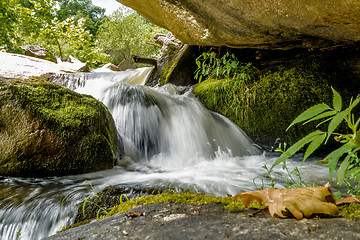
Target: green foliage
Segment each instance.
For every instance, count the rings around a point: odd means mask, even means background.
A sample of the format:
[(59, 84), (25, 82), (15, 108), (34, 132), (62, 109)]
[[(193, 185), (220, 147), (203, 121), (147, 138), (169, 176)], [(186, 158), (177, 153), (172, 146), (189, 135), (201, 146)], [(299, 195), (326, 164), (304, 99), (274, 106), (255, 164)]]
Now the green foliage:
[(105, 62), (106, 56), (100, 52), (100, 49), (96, 48), (92, 40), (92, 36), (89, 30), (86, 30), (85, 23), (86, 25), (86, 20), (83, 18), (81, 18), (76, 21), (74, 17), (70, 17), (62, 21), (60, 21), (56, 18), (52, 20), (50, 24), (43, 28), (42, 28), (40, 33), (36, 39), (38, 43), (42, 45), (46, 45), (50, 51), (56, 55), (60, 56), (62, 59), (66, 56), (73, 55), (81, 61), (86, 62), (92, 66), (96, 66), (100, 64)]
[(99, 30), (97, 38), (97, 46), (103, 50), (109, 56), (109, 60), (115, 64), (119, 64), (124, 59), (131, 60), (131, 55), (138, 55), (144, 57), (157, 57), (161, 49), (155, 46), (146, 44), (148, 42), (153, 42), (153, 36), (158, 33), (164, 32), (165, 30), (158, 27), (148, 21), (137, 13), (124, 8), (120, 8), (104, 21)]
[[(53, 0), (15, 0), (8, 1), (9, 5), (4, 5), (5, 1), (1, 3), (0, 16), (0, 21), (5, 23), (0, 25), (0, 46), (5, 45), (9, 47), (10, 51), (14, 51), (22, 45), (28, 44), (39, 45), (48, 49), (53, 54), (62, 58), (72, 55), (84, 62), (89, 63), (92, 67), (97, 66), (105, 62), (106, 55), (104, 54), (96, 47), (90, 30), (95, 31), (93, 27), (89, 27), (94, 19), (101, 18), (101, 11), (95, 7), (95, 10), (91, 8), (91, 4), (85, 9), (83, 8), (79, 10), (80, 15), (72, 16), (60, 20), (56, 17), (58, 14), (56, 7), (56, 2)], [(61, 17), (67, 16), (65, 10), (61, 12)], [(99, 20), (98, 25), (102, 22)], [(90, 14), (93, 18), (89, 18)]]
[[(194, 90), (194, 93), (205, 106), (211, 110), (223, 114), (238, 125), (253, 139), (266, 146), (271, 146), (278, 137), (287, 143), (292, 144), (312, 131), (315, 124), (313, 122), (303, 126), (294, 126), (286, 132), (285, 131), (293, 119), (309, 107), (319, 102), (330, 103), (332, 98), (331, 93), (331, 89), (328, 83), (334, 75), (322, 69), (327, 62), (310, 57), (303, 59), (298, 59), (284, 63), (277, 63), (277, 66), (262, 66), (240, 69), (250, 76), (245, 78), (254, 80), (246, 82), (240, 79), (210, 77), (197, 85)], [(343, 91), (349, 95), (349, 91)]]
[(2, 0), (0, 3), (0, 47), (3, 46), (7, 46), (11, 50), (13, 51), (16, 46), (15, 41), (14, 25), (18, 23), (18, 18), (17, 5), (15, 4), (15, 0)]
[(225, 78), (232, 79), (237, 78), (235, 79), (241, 80), (245, 82), (249, 82), (252, 80), (251, 75), (248, 74), (249, 70), (254, 70), (251, 63), (240, 63), (236, 56), (228, 52), (221, 57), (220, 57), (214, 52), (203, 52), (196, 60), (197, 69), (195, 72), (195, 79), (200, 82), (206, 78), (215, 76), (216, 79), (221, 78)]
[[(357, 106), (360, 101), (360, 97), (353, 100), (351, 99), (348, 107), (342, 110), (342, 99), (339, 93), (332, 88), (333, 96), (332, 106), (325, 104), (319, 104), (311, 107), (300, 115), (290, 124), (289, 128), (298, 123), (304, 122), (304, 124), (317, 120), (322, 120), (318, 125), (318, 126), (328, 122), (327, 131), (316, 130), (304, 137), (285, 151), (282, 154), (275, 162), (271, 168), (273, 168), (281, 162), (285, 163), (286, 159), (290, 157), (308, 144), (303, 160), (304, 161), (317, 149), (323, 144), (326, 144), (330, 137), (334, 135), (336, 141), (342, 143), (342, 146), (335, 150), (325, 157), (324, 161), (329, 167), (329, 175), (332, 180), (334, 172), (337, 168), (337, 177), (336, 181), (340, 186), (344, 181), (347, 186), (350, 194), (360, 194), (360, 161), (357, 155), (360, 149), (360, 127), (359, 129), (360, 118), (356, 119), (352, 111)], [(350, 133), (336, 133), (335, 131), (342, 122), (346, 123)], [(338, 169), (337, 167), (342, 158), (342, 162)]]
[[(313, 187), (316, 185), (312, 184), (306, 183), (302, 178), (299, 167), (295, 167), (294, 169), (290, 171), (286, 164), (286, 161), (282, 161), (282, 169), (286, 171), (286, 175), (282, 178), (283, 182), (282, 185), (286, 188), (290, 188), (309, 187)], [(261, 167), (266, 170), (267, 174), (266, 172), (265, 178), (270, 179), (270, 183), (266, 187), (263, 181), (263, 177), (256, 177), (253, 181), (256, 188), (265, 189), (263, 188), (269, 187), (274, 188), (277, 181), (272, 175), (274, 171), (273, 166), (269, 168), (266, 164)], [(284, 153), (286, 149), (286, 142), (282, 147), (281, 143), (279, 146), (275, 151)], [(260, 186), (259, 187), (255, 180), (259, 178), (262, 181)]]
[(91, 0), (58, 0), (59, 8), (55, 16), (60, 20), (58, 21), (63, 21), (71, 17), (73, 17), (76, 23), (80, 19), (85, 19), (85, 30), (88, 30), (95, 37), (100, 26), (105, 18), (105, 9), (97, 6), (93, 5)]

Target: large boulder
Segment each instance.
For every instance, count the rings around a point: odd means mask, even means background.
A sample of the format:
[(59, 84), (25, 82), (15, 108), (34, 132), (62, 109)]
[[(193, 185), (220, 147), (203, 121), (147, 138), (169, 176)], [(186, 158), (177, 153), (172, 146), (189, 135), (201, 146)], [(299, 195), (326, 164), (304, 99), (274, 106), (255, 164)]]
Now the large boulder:
[(134, 9), (154, 23), (169, 30), (179, 39), (183, 42), (190, 45), (222, 46), (241, 47), (271, 48), (276, 47), (282, 48), (302, 46), (309, 47), (321, 47), (336, 43), (352, 43), (360, 40), (360, 2), (356, 0), (341, 1), (337, 0), (299, 0), (295, 1), (283, 0), (259, 0), (255, 1), (235, 0), (158, 0), (116, 0), (119, 2)]
[(84, 173), (112, 168), (117, 157), (121, 156), (121, 143), (118, 139), (116, 129), (111, 115), (103, 104), (90, 96), (82, 95), (53, 84), (41, 82), (26, 83), (0, 82), (0, 175), (5, 176), (36, 177), (58, 176)]

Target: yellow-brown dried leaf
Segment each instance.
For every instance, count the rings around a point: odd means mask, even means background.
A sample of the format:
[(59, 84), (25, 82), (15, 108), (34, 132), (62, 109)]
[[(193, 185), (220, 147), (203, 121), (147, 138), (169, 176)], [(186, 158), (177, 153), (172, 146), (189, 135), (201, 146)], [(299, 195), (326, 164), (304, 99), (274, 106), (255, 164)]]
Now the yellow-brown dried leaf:
[(251, 202), (255, 200), (261, 203), (265, 202), (265, 206), (268, 207), (271, 216), (277, 216), (283, 218), (287, 218), (293, 216), (299, 220), (305, 217), (308, 218), (314, 214), (339, 215), (339, 210), (335, 204), (335, 200), (330, 187), (304, 187), (306, 188), (284, 189), (267, 189), (248, 192), (240, 193), (235, 196), (235, 201), (238, 197), (242, 197), (245, 207), (248, 207)]

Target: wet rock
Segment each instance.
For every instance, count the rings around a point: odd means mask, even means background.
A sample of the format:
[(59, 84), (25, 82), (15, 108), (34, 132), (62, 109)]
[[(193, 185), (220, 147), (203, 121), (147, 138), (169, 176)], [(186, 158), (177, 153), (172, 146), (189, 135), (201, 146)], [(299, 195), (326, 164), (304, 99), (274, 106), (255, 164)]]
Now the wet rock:
[(146, 84), (154, 86), (159, 83), (163, 85), (167, 83), (171, 83), (180, 86), (187, 86), (196, 83), (193, 76), (196, 69), (195, 59), (199, 54), (199, 48), (194, 46), (190, 46), (183, 43), (175, 37), (171, 32), (166, 35), (162, 34), (158, 34), (154, 36), (154, 41), (162, 46), (161, 53), (157, 63), (156, 69)]
[(305, 219), (300, 221), (288, 219), (271, 218), (269, 214), (265, 211), (259, 212), (247, 209), (241, 211), (233, 212), (224, 209), (219, 205), (210, 204), (198, 205), (170, 204), (161, 204), (136, 207), (125, 213), (116, 215), (56, 234), (45, 239), (48, 240), (93, 239), (101, 239), (105, 240), (116, 239), (219, 239), (263, 239), (265, 240), (272, 239), (360, 239), (360, 234), (358, 230), (360, 219), (346, 219), (342, 218), (322, 219)]
[(0, 82), (0, 175), (6, 176), (35, 177), (60, 176), (65, 175), (78, 174), (112, 168), (117, 157), (121, 157), (122, 151), (122, 146), (117, 136), (114, 122), (110, 114), (104, 105), (92, 97), (79, 94), (67, 89), (48, 83), (35, 80), (31, 82)]
[(73, 73), (81, 71), (90, 71), (89, 67), (84, 63), (80, 62), (79, 60), (71, 62), (66, 62), (58, 61), (57, 65), (56, 63), (41, 59), (33, 57), (17, 54), (8, 53), (4, 52), (0, 52), (0, 77), (9, 79), (13, 79), (17, 78), (26, 79), (33, 76), (38, 76), (49, 73)]
[(136, 189), (127, 187), (109, 186), (104, 189), (100, 192), (97, 193), (92, 197), (87, 200), (86, 204), (82, 203), (78, 208), (77, 214), (75, 218), (75, 224), (80, 222), (99, 218), (101, 216), (106, 214), (111, 208), (120, 204), (130, 199), (145, 195), (154, 193), (159, 191), (148, 189)]
[(274, 0), (247, 1), (243, 0), (211, 0), (207, 1), (199, 0), (178, 1), (170, 0), (117, 0), (121, 3), (132, 8), (154, 23), (169, 30), (179, 39), (189, 45), (212, 46), (248, 47), (257, 48), (322, 47), (337, 44), (352, 43), (360, 41), (360, 2), (356, 0), (340, 1), (336, 0), (322, 1), (300, 0), (296, 1)]
[(136, 67), (132, 65), (132, 64), (129, 60), (125, 59), (122, 62), (121, 61), (117, 67), (120, 70), (118, 71), (123, 71), (129, 69), (136, 69)]

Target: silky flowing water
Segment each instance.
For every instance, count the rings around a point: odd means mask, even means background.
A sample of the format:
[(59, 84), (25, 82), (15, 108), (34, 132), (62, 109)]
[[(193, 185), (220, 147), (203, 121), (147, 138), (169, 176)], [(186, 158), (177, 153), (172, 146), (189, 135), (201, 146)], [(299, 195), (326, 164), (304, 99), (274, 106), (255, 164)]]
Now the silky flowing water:
[[(143, 86), (152, 69), (144, 68), (135, 70), (119, 72), (74, 74), (70, 75), (58, 75), (55, 82), (78, 92), (91, 95), (103, 102), (112, 114), (115, 121), (118, 133), (124, 145), (125, 156), (118, 162), (117, 166), (110, 170), (81, 175), (40, 179), (4, 178), (0, 180), (0, 239), (40, 239), (54, 234), (63, 227), (73, 222), (79, 205), (93, 191), (87, 181), (91, 183), (96, 192), (111, 184), (139, 190), (173, 188), (197, 191), (220, 196), (231, 195), (241, 192), (255, 189), (260, 186), (267, 187), (270, 182), (265, 176), (267, 172), (261, 167), (265, 165), (270, 166), (277, 159), (270, 153), (265, 153), (250, 140), (243, 131), (228, 119), (207, 109), (194, 97), (190, 91), (171, 85), (160, 87)], [(322, 184), (328, 180), (327, 168), (310, 160), (301, 167), (302, 177), (308, 181)], [(279, 166), (272, 175), (281, 183), (287, 172)], [(287, 162), (290, 170), (301, 163), (301, 157), (294, 157)], [(62, 199), (74, 190), (65, 200), (63, 210), (61, 206)]]

